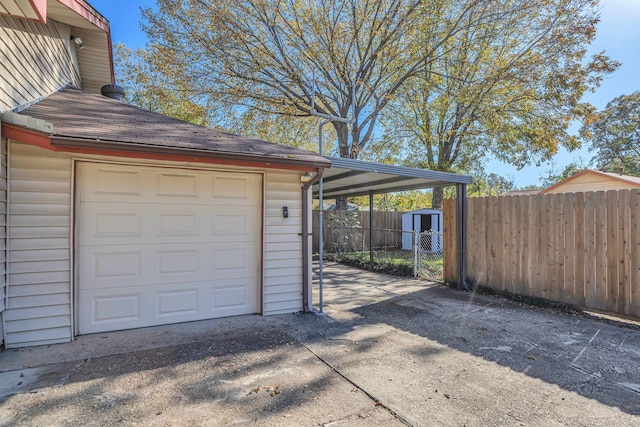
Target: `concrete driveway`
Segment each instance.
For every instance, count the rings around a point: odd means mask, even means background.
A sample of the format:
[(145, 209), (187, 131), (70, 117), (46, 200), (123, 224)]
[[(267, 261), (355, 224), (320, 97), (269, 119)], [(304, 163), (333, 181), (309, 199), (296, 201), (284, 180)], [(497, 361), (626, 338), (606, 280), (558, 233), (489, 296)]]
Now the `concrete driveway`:
[(330, 263), (325, 270), (325, 315), (303, 314), (267, 317), (249, 316), (79, 337), (74, 343), (0, 352), (0, 425), (218, 425), (367, 426), (371, 425), (522, 426), (640, 426), (640, 328), (631, 325), (523, 306), (494, 297), (457, 292), (439, 285), (376, 274)]

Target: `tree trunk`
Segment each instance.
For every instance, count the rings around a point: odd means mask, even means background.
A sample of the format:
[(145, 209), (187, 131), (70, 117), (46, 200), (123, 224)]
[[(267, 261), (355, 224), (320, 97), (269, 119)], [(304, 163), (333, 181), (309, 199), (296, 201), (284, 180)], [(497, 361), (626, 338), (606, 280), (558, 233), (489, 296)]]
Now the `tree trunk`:
[(331, 122), (331, 123), (336, 131), (338, 141), (339, 151), (339, 156), (345, 158), (349, 158), (349, 131), (348, 124), (340, 122)]
[(443, 199), (444, 189), (440, 187), (441, 188), (435, 188), (433, 189), (432, 200), (432, 208), (437, 209), (442, 209), (442, 205)]
[[(350, 158), (349, 141), (349, 129), (347, 123), (337, 122), (331, 122), (336, 131), (338, 141), (339, 151), (339, 156), (343, 158)], [(347, 197), (340, 197), (336, 199), (336, 210), (346, 210), (347, 206)]]
[(340, 198), (336, 198), (336, 210), (341, 210), (343, 211), (347, 209), (347, 198), (345, 197), (338, 197)]

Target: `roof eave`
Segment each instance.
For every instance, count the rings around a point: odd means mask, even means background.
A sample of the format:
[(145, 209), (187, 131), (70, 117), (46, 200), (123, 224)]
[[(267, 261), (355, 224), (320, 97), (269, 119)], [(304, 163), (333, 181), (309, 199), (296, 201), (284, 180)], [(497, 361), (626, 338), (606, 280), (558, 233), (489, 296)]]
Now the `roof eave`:
[(344, 158), (325, 156), (326, 159), (330, 160), (333, 167), (338, 168), (343, 167), (347, 169), (356, 170), (360, 171), (364, 173), (370, 172), (383, 173), (391, 175), (400, 175), (413, 178), (428, 179), (436, 181), (443, 181), (448, 183), (444, 185), (461, 184), (471, 184), (472, 180), (471, 176), (457, 174), (448, 172), (444, 172), (400, 166), (377, 163)]
[(99, 140), (57, 135), (50, 135), (51, 145), (57, 147), (97, 150), (108, 150), (146, 154), (155, 154), (185, 156), (201, 158), (216, 159), (243, 162), (249, 162), (259, 164), (291, 166), (298, 166), (302, 168), (330, 168), (331, 162), (323, 158), (318, 156), (318, 160), (313, 160), (293, 158), (269, 157), (262, 154), (252, 154), (214, 151), (189, 148), (159, 146), (119, 141)]

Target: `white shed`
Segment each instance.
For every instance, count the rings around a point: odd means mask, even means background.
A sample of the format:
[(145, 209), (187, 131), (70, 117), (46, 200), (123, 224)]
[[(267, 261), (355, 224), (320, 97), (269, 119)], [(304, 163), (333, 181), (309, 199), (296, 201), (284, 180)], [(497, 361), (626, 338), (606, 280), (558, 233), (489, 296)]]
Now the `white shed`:
[[(443, 229), (443, 225), (442, 210), (436, 209), (421, 209), (408, 212), (402, 214), (402, 228), (403, 232), (402, 241), (402, 250), (411, 250), (414, 246), (414, 235), (409, 232), (414, 231), (419, 233), (430, 230), (442, 233)], [(429, 251), (438, 252), (442, 251), (442, 239), (438, 235), (433, 235)]]

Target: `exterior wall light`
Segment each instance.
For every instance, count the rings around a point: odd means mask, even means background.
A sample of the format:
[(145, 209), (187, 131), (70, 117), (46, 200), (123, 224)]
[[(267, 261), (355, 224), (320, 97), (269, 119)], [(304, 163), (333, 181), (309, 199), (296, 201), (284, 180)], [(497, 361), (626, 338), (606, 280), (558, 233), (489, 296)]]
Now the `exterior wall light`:
[(70, 40), (71, 40), (76, 44), (79, 49), (83, 49), (84, 47), (84, 45), (82, 39), (78, 37), (71, 35)]

